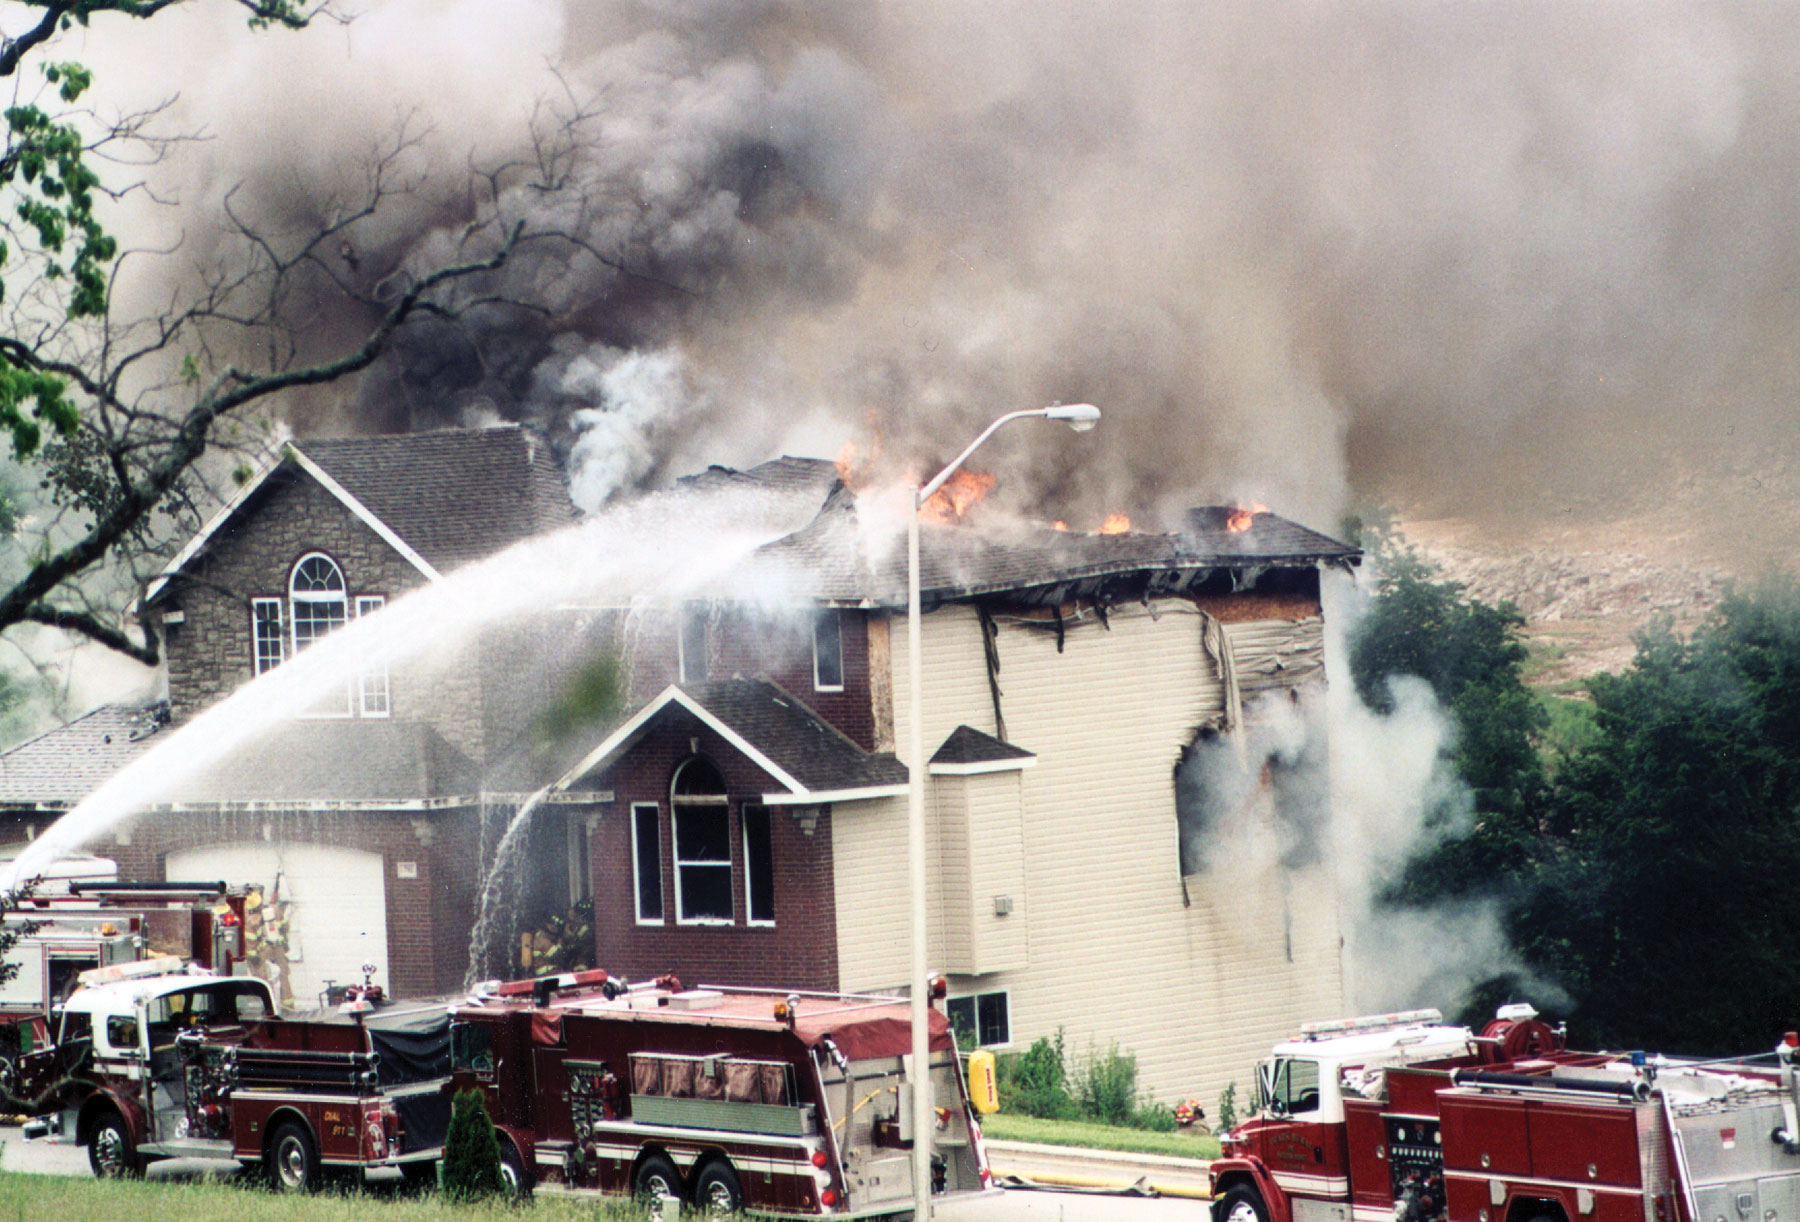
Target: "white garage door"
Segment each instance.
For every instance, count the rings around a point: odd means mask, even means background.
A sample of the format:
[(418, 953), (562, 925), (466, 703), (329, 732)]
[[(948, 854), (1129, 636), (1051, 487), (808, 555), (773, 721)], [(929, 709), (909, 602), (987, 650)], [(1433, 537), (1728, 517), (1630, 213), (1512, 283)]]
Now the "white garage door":
[(336, 846), (281, 842), (257, 844), (234, 843), (170, 854), (164, 869), (170, 879), (223, 879), (233, 887), (255, 887), (263, 899), (261, 910), (246, 916), (246, 951), (253, 970), (275, 983), (283, 1009), (316, 1007), (328, 982), (346, 984), (362, 980), (362, 964), (374, 963), (377, 983), (388, 985), (384, 868), (380, 854)]

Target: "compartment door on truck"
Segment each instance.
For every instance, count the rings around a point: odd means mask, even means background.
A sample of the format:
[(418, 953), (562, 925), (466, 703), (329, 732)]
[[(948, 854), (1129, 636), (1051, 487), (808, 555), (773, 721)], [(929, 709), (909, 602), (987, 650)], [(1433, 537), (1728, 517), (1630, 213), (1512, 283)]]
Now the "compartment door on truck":
[(389, 983), (384, 866), (379, 854), (342, 846), (277, 842), (260, 844), (234, 843), (170, 854), (166, 868), (167, 876), (226, 878), (257, 889), (264, 903), (263, 910), (245, 917), (245, 956), (249, 971), (274, 983), (281, 1008), (316, 1008), (328, 981), (343, 985), (361, 981), (363, 963), (376, 964), (378, 982)]

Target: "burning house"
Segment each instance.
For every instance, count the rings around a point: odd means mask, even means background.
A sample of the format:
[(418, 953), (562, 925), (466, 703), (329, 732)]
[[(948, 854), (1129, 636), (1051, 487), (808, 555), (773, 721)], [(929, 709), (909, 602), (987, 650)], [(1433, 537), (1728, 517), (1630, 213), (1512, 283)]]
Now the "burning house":
[[(1343, 977), (1330, 855), (1293, 836), (1271, 857), (1206, 853), (1224, 807), (1234, 834), (1277, 836), (1307, 821), (1293, 753), (1265, 746), (1258, 724), (1304, 715), (1324, 687), (1321, 573), (1358, 562), (1356, 550), (1260, 509), (1195, 509), (1174, 532), (1082, 532), (1035, 524), (973, 530), (956, 503), (922, 537), (924, 761), (904, 758), (908, 690), (904, 556), (826, 461), (783, 458), (743, 472), (716, 467), (682, 482), (675, 495), (722, 490), (774, 506), (779, 536), (672, 605), (648, 609), (604, 594), (391, 670), (371, 656), (326, 704), (295, 718), (267, 750), (213, 769), (102, 845), (126, 878), (224, 877), (265, 885), (272, 969), (302, 998), (374, 961), (398, 995), (455, 989), (468, 972), (481, 883), (506, 827), (524, 809), (512, 870), (519, 887), (477, 963), (494, 974), (532, 971), (530, 930), (561, 912), (559, 956), (635, 977), (673, 971), (689, 981), (884, 991), (907, 983), (906, 791), (922, 767), (930, 831), (930, 959), (951, 980), (951, 1016), (982, 1044), (1019, 1046), (1062, 1029), (1073, 1051), (1114, 1042), (1138, 1054), (1142, 1085), (1160, 1094), (1216, 1090), (1303, 1017), (1340, 1008)], [(571, 518), (552, 463), (524, 429), (296, 443), (187, 549), (149, 598), (171, 631), (167, 668), (172, 723), (344, 623), (472, 558)], [(86, 723), (127, 717), (105, 710), (0, 756), (0, 794), (20, 835), (80, 797), (81, 784), (51, 784), (56, 759), (82, 756), (89, 777), (163, 733), (153, 712), (115, 744)], [(620, 701), (603, 718), (543, 741), (541, 707), (600, 659), (608, 660)], [(1223, 745), (1239, 778), (1226, 800), (1189, 765)]]

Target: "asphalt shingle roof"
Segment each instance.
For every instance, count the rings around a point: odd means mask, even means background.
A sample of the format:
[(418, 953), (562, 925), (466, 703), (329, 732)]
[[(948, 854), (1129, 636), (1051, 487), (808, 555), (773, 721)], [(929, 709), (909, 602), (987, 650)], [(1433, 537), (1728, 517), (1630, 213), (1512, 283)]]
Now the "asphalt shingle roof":
[(970, 764), (1034, 758), (1036, 754), (966, 725), (958, 725), (928, 761), (932, 764)]
[(485, 429), (449, 429), (421, 433), (296, 441), (292, 444), (327, 473), (437, 569), (443, 572), (500, 550), (527, 537), (573, 523), (575, 514), (562, 473), (545, 440), (525, 428), (505, 426)]
[[(735, 678), (681, 687), (677, 689), (812, 793), (905, 785), (908, 775), (906, 767), (891, 753), (870, 753), (821, 719), (794, 696), (765, 679)], [(666, 693), (658, 698), (664, 703), (628, 738), (574, 782), (577, 788), (609, 768), (665, 716), (676, 716), (686, 710)]]
[(73, 806), (121, 768), (149, 749), (166, 723), (166, 706), (159, 704), (140, 705), (105, 705), (0, 754), (0, 806)]
[(425, 723), (369, 719), (299, 720), (283, 726), (276, 738), (237, 753), (155, 801), (194, 802), (408, 802), (473, 794), (477, 780), (470, 762)]
[[(1221, 506), (1190, 510), (1182, 531), (1097, 534), (1059, 531), (1033, 523), (1016, 523), (996, 529), (922, 525), (920, 571), (922, 597), (926, 602), (1099, 579), (1113, 575), (1178, 570), (1241, 570), (1357, 563), (1361, 551), (1267, 511), (1251, 515), (1245, 529), (1233, 530), (1227, 524), (1235, 511)], [(903, 531), (895, 530), (885, 537), (869, 534), (858, 520), (854, 495), (839, 487), (811, 524), (758, 550), (749, 564), (752, 572), (766, 571), (786, 588), (821, 600), (897, 607), (906, 604), (906, 561)]]

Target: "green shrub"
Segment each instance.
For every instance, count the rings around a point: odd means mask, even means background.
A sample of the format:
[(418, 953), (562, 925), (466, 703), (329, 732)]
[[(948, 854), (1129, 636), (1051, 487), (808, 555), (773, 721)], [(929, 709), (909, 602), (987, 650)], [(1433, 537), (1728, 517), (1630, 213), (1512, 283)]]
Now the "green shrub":
[(1172, 1107), (1154, 1102), (1146, 1097), (1132, 1113), (1129, 1123), (1132, 1128), (1154, 1132), (1174, 1132), (1178, 1126)]
[(1074, 1077), (1073, 1094), (1081, 1113), (1087, 1118), (1115, 1125), (1128, 1125), (1138, 1107), (1137, 1077), (1138, 1069), (1135, 1054), (1122, 1052), (1115, 1041), (1104, 1054), (1091, 1047)]
[(1065, 1065), (1063, 1032), (1059, 1029), (1054, 1040), (1040, 1036), (1024, 1053), (1001, 1058), (997, 1066), (1003, 1111), (1015, 1112), (1044, 1119), (1063, 1120), (1076, 1118), (1078, 1110), (1069, 1090)]
[(472, 1201), (501, 1193), (504, 1189), (501, 1173), (500, 1151), (497, 1138), (480, 1090), (468, 1089), (456, 1093), (443, 1154), (442, 1180), (445, 1197), (455, 1201)]
[(1216, 1132), (1222, 1134), (1228, 1132), (1236, 1126), (1238, 1118), (1236, 1100), (1237, 1088), (1235, 1081), (1226, 1086), (1218, 1099)]

